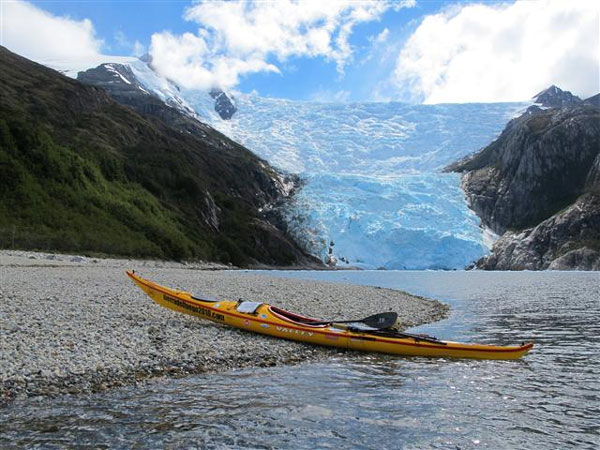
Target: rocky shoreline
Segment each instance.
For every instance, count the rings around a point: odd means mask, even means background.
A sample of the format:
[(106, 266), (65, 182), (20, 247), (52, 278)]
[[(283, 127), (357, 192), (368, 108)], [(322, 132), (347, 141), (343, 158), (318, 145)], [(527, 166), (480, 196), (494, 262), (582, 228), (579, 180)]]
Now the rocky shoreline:
[(389, 289), (279, 278), (238, 270), (223, 270), (224, 266), (209, 264), (183, 264), (172, 262), (105, 259), (14, 251), (0, 251), (0, 328), (3, 338), (0, 342), (0, 403), (4, 404), (21, 397), (97, 391), (165, 376), (183, 376), (194, 373), (219, 372), (246, 366), (269, 366), (328, 358), (344, 350), (317, 347), (244, 332), (170, 311), (154, 304), (126, 278), (124, 271), (131, 268), (152, 280), (173, 287), (224, 298), (263, 301), (316, 317), (360, 317), (391, 309), (399, 313), (407, 327), (438, 320), (446, 316), (449, 307), (441, 303)]

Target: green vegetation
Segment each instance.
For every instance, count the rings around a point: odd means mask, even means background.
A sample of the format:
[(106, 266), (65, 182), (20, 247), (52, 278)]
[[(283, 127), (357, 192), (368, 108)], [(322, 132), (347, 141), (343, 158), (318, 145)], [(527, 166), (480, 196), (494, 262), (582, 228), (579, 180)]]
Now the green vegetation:
[(3, 175), (0, 179), (0, 246), (5, 247), (81, 252), (97, 252), (116, 255), (181, 259), (194, 257), (207, 259), (212, 257), (212, 250), (207, 242), (195, 242), (188, 238), (173, 213), (167, 210), (147, 191), (138, 184), (126, 180), (121, 159), (104, 153), (98, 161), (85, 158), (68, 146), (61, 146), (40, 126), (31, 126), (21, 121), (0, 119), (0, 165)]
[[(222, 233), (213, 233), (200, 223), (193, 205), (204, 200), (203, 187), (189, 172), (189, 168), (164, 153), (144, 152), (144, 158), (125, 160), (117, 154), (95, 151), (89, 147), (73, 148), (67, 145), (59, 145), (44, 125), (6, 117), (0, 120), (0, 247), (144, 257), (172, 259), (193, 259), (214, 260), (242, 266), (261, 256), (247, 238), (253, 234), (252, 217), (247, 206), (240, 200), (224, 194), (216, 194), (216, 202), (222, 212)], [(288, 263), (293, 262), (293, 255), (283, 255)]]

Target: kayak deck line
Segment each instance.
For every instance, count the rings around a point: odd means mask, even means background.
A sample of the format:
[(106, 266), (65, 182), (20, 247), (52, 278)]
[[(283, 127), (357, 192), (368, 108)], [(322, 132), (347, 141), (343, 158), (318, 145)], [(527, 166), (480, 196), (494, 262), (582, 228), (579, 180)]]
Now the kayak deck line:
[[(412, 356), (488, 359), (518, 359), (530, 351), (534, 344), (531, 341), (518, 346), (498, 346), (482, 344), (475, 344), (446, 341), (432, 342), (431, 336), (423, 336), (424, 340), (420, 340), (418, 335), (407, 337), (400, 334), (395, 338), (392, 331), (387, 329), (381, 331), (385, 336), (378, 335), (378, 331), (363, 331), (350, 328), (342, 329), (331, 328), (335, 322), (325, 324), (320, 320), (302, 316), (264, 303), (258, 303), (253, 313), (241, 313), (236, 309), (244, 302), (223, 300), (204, 300), (193, 296), (187, 292), (172, 289), (145, 279), (131, 271), (126, 271), (127, 275), (153, 300), (160, 305), (173, 310), (237, 328), (272, 336), (320, 345), (348, 348), (356, 350)], [(320, 324), (311, 325), (311, 320)], [(302, 320), (302, 322), (291, 319), (290, 317)]]

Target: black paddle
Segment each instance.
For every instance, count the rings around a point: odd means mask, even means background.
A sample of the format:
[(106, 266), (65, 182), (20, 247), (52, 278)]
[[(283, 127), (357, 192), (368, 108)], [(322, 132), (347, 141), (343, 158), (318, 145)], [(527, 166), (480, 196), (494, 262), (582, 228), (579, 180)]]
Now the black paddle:
[(319, 322), (309, 322), (308, 325), (326, 325), (334, 323), (362, 323), (372, 328), (377, 329), (381, 329), (388, 328), (395, 324), (398, 316), (396, 312), (386, 312), (377, 314), (358, 320), (331, 320)]
[(377, 334), (393, 337), (402, 337), (411, 338), (417, 341), (421, 341), (433, 343), (441, 345), (447, 345), (447, 343), (435, 337), (427, 335), (414, 334), (410, 333), (406, 333), (393, 330), (395, 331), (387, 331), (377, 332)]

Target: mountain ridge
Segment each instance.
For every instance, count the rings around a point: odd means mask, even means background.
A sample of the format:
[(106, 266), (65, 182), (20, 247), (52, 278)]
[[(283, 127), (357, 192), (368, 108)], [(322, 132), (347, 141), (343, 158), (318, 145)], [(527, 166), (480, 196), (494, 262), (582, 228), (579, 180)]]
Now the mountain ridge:
[(285, 232), (272, 225), (263, 210), (278, 204), (288, 195), (292, 184), (266, 162), (207, 125), (197, 125), (206, 135), (203, 139), (166, 123), (157, 116), (143, 115), (117, 103), (101, 88), (83, 84), (12, 53), (1, 46), (0, 51), (2, 83), (0, 102), (2, 141), (0, 163), (13, 175), (2, 179), (0, 239), (5, 248), (10, 241), (21, 247), (163, 258), (216, 260), (238, 265), (259, 264), (267, 265), (312, 264), (316, 262), (302, 251)]
[(567, 269), (600, 270), (600, 109), (591, 102), (582, 100), (553, 86), (542, 92), (545, 102), (560, 105), (543, 109), (531, 106), (523, 115), (510, 121), (497, 139), (478, 152), (448, 166), (446, 170), (462, 173), (462, 185), (471, 207), (482, 220), (483, 224), (501, 236), (492, 249), (492, 253), (476, 262), (479, 268), (497, 270), (512, 270)]
[(553, 85), (541, 91), (533, 97), (534, 102), (546, 107), (558, 107), (578, 105), (584, 102), (579, 97), (574, 95), (569, 91), (565, 91), (554, 85)]

